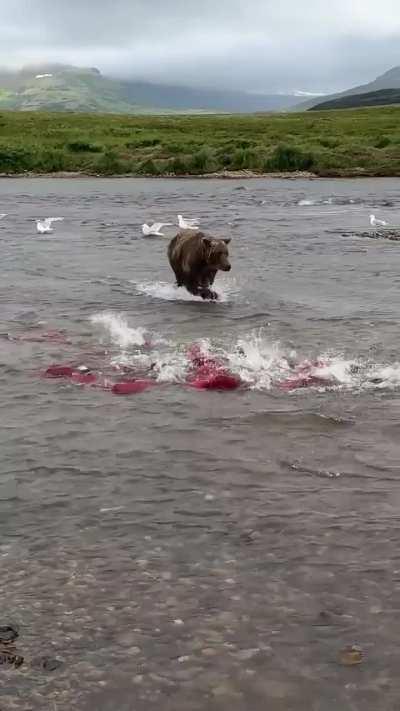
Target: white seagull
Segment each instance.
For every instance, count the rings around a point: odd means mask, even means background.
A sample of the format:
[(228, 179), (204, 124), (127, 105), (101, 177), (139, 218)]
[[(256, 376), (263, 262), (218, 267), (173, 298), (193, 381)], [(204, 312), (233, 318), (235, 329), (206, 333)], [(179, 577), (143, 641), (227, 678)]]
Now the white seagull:
[(198, 230), (199, 219), (184, 219), (182, 215), (178, 215), (178, 224), (180, 229), (187, 230), (187, 229), (192, 230)]
[(371, 214), (370, 217), (370, 224), (372, 227), (385, 226), (387, 225), (387, 222), (383, 220), (380, 220), (375, 217), (375, 215)]
[(156, 222), (151, 225), (144, 223), (142, 226), (142, 231), (144, 236), (159, 236), (164, 237), (165, 235), (160, 231), (163, 227), (172, 225), (172, 223), (160, 223)]
[(53, 222), (65, 220), (63, 217), (50, 217), (42, 220), (36, 219), (37, 232), (41, 234), (54, 232), (51, 226)]
[(0, 213), (0, 220), (7, 216), (7, 213)]

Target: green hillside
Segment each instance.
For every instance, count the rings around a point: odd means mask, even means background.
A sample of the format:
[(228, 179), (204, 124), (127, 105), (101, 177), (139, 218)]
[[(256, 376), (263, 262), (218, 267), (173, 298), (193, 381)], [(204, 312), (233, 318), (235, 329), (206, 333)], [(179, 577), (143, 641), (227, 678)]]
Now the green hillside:
[(13, 74), (0, 74), (0, 109), (31, 111), (40, 110), (55, 111), (133, 113), (141, 113), (156, 112), (158, 110), (136, 104), (133, 100), (126, 99), (124, 86), (121, 82), (105, 77), (96, 69), (86, 69), (55, 65), (29, 69)]
[(9, 174), (38, 173), (51, 173), (59, 171), (79, 171), (86, 174), (191, 175), (249, 170), (253, 173), (307, 171), (323, 176), (400, 175), (400, 107), (384, 107), (377, 109), (362, 109), (343, 111), (321, 111), (279, 114), (182, 116), (142, 116), (4, 111), (0, 113), (0, 172)]
[(337, 99), (342, 99), (350, 96), (374, 93), (383, 90), (400, 89), (400, 66), (392, 68), (366, 84), (353, 87), (341, 92), (325, 96), (321, 102), (321, 97), (313, 97), (292, 107), (291, 110), (297, 111), (310, 109), (322, 103), (332, 102)]
[(298, 101), (294, 95), (253, 94), (243, 91), (208, 89), (157, 84), (129, 79), (121, 80), (105, 77), (96, 68), (82, 68), (57, 64), (47, 65), (26, 68), (20, 71), (8, 72), (0, 69), (0, 109), (18, 110), (27, 111), (32, 110), (55, 111), (136, 113), (198, 113), (233, 112), (248, 113), (256, 111), (284, 110)]
[(314, 106), (309, 109), (311, 111), (318, 110), (345, 109), (349, 108), (366, 107), (400, 104), (400, 89), (382, 89), (382, 90), (360, 94), (348, 95), (344, 97), (323, 102)]

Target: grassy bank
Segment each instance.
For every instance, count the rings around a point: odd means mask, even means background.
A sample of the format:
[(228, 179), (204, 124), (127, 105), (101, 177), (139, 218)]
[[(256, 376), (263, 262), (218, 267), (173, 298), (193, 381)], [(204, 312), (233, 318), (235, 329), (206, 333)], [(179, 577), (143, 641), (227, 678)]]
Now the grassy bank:
[(199, 175), (216, 172), (249, 170), (255, 173), (309, 171), (321, 176), (344, 176), (369, 175), (400, 176), (400, 107), (385, 108), (244, 116), (143, 116), (9, 112), (0, 113), (0, 173), (17, 174), (26, 172), (45, 173), (72, 171), (104, 175), (132, 173), (139, 175)]

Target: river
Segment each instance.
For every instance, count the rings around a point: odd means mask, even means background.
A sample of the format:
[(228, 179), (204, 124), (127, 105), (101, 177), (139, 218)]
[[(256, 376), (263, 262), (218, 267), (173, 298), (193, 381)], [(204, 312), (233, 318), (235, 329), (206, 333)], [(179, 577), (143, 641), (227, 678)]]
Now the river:
[[(399, 180), (278, 180), (7, 179), (0, 182), (0, 238), (2, 258), (1, 301), (1, 420), (0, 505), (1, 625), (18, 626), (17, 653), (25, 658), (21, 667), (2, 665), (1, 711), (37, 711), (207, 711), (393, 711), (399, 707), (400, 560), (399, 545), (400, 466), (399, 243), (360, 237), (369, 226), (370, 212), (400, 225)], [(176, 223), (176, 213), (197, 218), (211, 234), (230, 237), (231, 273), (217, 276), (218, 303), (204, 302), (175, 287), (166, 256), (167, 239), (142, 237), (140, 224), (154, 220)], [(222, 392), (192, 388), (193, 352), (200, 352), (241, 380), (239, 389)], [(50, 365), (87, 366), (95, 375), (95, 383), (43, 377)], [(133, 374), (153, 384), (141, 394), (117, 396), (110, 385)], [(35, 217), (62, 216), (51, 235), (36, 235)], [(343, 649), (357, 644), (353, 666)]]

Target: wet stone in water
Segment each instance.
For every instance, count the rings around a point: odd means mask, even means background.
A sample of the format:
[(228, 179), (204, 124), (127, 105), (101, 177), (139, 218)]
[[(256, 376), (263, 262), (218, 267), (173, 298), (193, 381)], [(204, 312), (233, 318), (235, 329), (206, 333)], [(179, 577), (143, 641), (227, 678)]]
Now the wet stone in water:
[(346, 666), (352, 666), (360, 664), (363, 660), (364, 656), (362, 650), (359, 646), (355, 645), (351, 645), (342, 649), (339, 654), (339, 663)]
[(0, 665), (6, 665), (13, 666), (18, 669), (24, 662), (24, 658), (18, 654), (14, 643), (19, 635), (18, 628), (14, 625), (0, 625)]
[(21, 667), (24, 661), (23, 657), (17, 654), (14, 645), (2, 645), (0, 648), (0, 665), (6, 665), (13, 666), (17, 668)]
[(246, 661), (251, 659), (259, 655), (261, 650), (258, 648), (251, 648), (249, 649), (243, 649), (238, 651), (235, 656), (239, 659), (243, 661)]
[(331, 612), (324, 610), (322, 610), (319, 614), (315, 622), (315, 626), (329, 626), (333, 625), (335, 621), (333, 616)]
[(45, 671), (54, 671), (59, 668), (63, 664), (60, 660), (46, 656), (42, 656), (32, 661), (32, 666), (38, 669)]
[(14, 625), (0, 625), (0, 643), (7, 644), (14, 642), (18, 638), (19, 634), (18, 628)]
[(249, 544), (253, 543), (259, 539), (260, 539), (261, 535), (258, 531), (250, 529), (245, 531), (240, 535), (240, 537), (243, 542), (244, 543)]
[(201, 652), (202, 655), (208, 657), (213, 657), (217, 655), (218, 654), (217, 650), (207, 647), (209, 648), (203, 648)]

